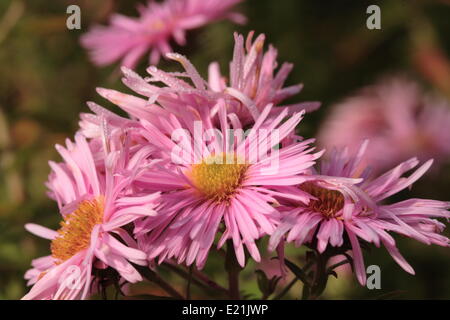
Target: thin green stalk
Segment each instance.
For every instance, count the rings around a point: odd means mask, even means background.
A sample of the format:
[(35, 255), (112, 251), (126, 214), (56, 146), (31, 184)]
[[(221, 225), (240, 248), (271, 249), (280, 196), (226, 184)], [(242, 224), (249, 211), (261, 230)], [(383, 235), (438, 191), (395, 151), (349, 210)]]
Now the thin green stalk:
[(183, 300), (184, 300), (184, 298), (182, 294), (181, 294), (174, 288), (156, 273), (148, 268), (148, 267), (137, 266), (135, 265), (138, 269), (141, 275), (145, 277), (148, 280), (156, 284), (172, 297), (176, 299)]
[(298, 280), (298, 279), (296, 276), (278, 295), (273, 298), (273, 300), (278, 300), (280, 299), (288, 293), (289, 291)]
[(229, 294), (230, 298), (236, 300), (240, 300), (239, 277), (240, 272), (241, 268), (236, 258), (235, 253), (234, 246), (232, 240), (227, 240), (227, 250), (225, 264), (225, 268), (228, 273)]

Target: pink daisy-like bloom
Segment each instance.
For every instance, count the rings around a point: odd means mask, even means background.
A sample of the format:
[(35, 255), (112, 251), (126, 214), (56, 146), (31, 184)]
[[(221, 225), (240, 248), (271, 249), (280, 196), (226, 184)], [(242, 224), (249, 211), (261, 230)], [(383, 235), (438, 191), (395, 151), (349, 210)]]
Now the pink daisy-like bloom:
[(307, 102), (297, 103), (290, 105), (281, 105), (282, 101), (299, 93), (304, 88), (302, 84), (283, 87), (286, 80), (293, 67), (292, 63), (283, 63), (277, 72), (275, 72), (278, 65), (277, 60), (277, 50), (271, 44), (266, 52), (264, 50), (265, 35), (261, 34), (253, 41), (254, 32), (250, 32), (245, 41), (243, 35), (234, 34), (235, 42), (232, 62), (231, 60), (228, 80), (228, 84), (225, 77), (221, 75), (219, 64), (215, 62), (209, 65), (208, 83), (211, 90), (217, 92), (223, 92), (230, 96), (236, 98), (234, 102), (229, 104), (228, 111), (237, 114), (243, 124), (252, 124), (258, 117), (260, 112), (270, 103), (277, 107), (272, 109), (271, 116), (276, 116), (284, 109), (288, 109), (288, 114), (291, 115), (302, 110), (309, 111), (313, 111), (320, 107), (320, 102)]
[(376, 85), (365, 89), (358, 95), (350, 98), (334, 107), (329, 117), (323, 124), (318, 137), (318, 144), (328, 149), (349, 147), (350, 153), (355, 154), (364, 139), (370, 140), (371, 148), (365, 153), (374, 170), (378, 171), (387, 169), (400, 162), (410, 158), (416, 156), (422, 161), (432, 158), (439, 164), (449, 159), (450, 153), (450, 107), (447, 101), (436, 96), (424, 96), (416, 83), (402, 78), (393, 78), (382, 81)]
[[(193, 65), (184, 56), (174, 53), (167, 54), (168, 58), (178, 61), (183, 67), (186, 72), (171, 73), (163, 71), (153, 66), (146, 70), (151, 76), (144, 79), (128, 68), (121, 68), (124, 74), (123, 83), (143, 97), (126, 94), (113, 90), (102, 88), (97, 88), (98, 93), (130, 114), (132, 118), (143, 120), (153, 123), (161, 130), (169, 134), (175, 129), (165, 120), (171, 112), (178, 117), (186, 129), (190, 127), (193, 112), (196, 119), (212, 125), (219, 126), (217, 102), (220, 98), (225, 101), (228, 114), (234, 112), (244, 126), (251, 125), (256, 121), (267, 104), (273, 104), (269, 118), (274, 118), (286, 109), (289, 115), (302, 110), (311, 111), (321, 105), (317, 102), (306, 102), (289, 105), (280, 105), (283, 100), (299, 92), (302, 86), (298, 85), (282, 87), (293, 65), (285, 63), (276, 74), (276, 50), (271, 46), (267, 52), (263, 52), (264, 35), (259, 35), (253, 43), (251, 32), (247, 38), (245, 50), (243, 44), (244, 40), (243, 36), (235, 34), (235, 46), (233, 59), (230, 68), (230, 84), (226, 83), (219, 71), (217, 63), (211, 63), (208, 81), (203, 79)], [(93, 130), (93, 121), (88, 121), (82, 125)], [(162, 83), (164, 86), (157, 86), (156, 83)], [(184, 80), (189, 79), (191, 84)]]
[[(184, 130), (174, 115), (168, 120), (179, 127), (178, 136), (171, 136), (179, 140), (177, 144), (151, 123), (143, 121), (144, 135), (148, 137), (148, 141), (162, 150), (162, 162), (141, 176), (135, 183), (147, 191), (162, 190), (160, 205), (157, 207), (158, 215), (138, 222), (135, 229), (140, 248), (149, 254), (149, 260), (156, 259), (160, 263), (167, 259), (176, 259), (178, 263), (195, 264), (199, 269), (204, 266), (209, 252), (219, 231), (223, 232), (217, 245), (219, 249), (228, 239), (232, 241), (238, 263), (242, 266), (246, 265), (244, 246), (254, 260), (260, 261), (260, 254), (255, 241), (260, 238), (273, 232), (279, 220), (279, 213), (273, 205), (278, 203), (278, 197), (291, 198), (301, 201), (308, 199), (307, 195), (292, 195), (289, 186), (297, 184), (304, 180), (302, 173), (311, 166), (321, 153), (311, 153), (313, 149), (309, 147), (311, 140), (304, 141), (279, 150), (271, 149), (293, 132), (302, 117), (303, 113), (296, 114), (284, 123), (280, 124), (287, 113), (286, 110), (268, 124), (264, 122), (271, 110), (271, 104), (266, 107), (246, 138), (242, 136), (242, 126), (235, 114), (226, 114), (224, 102), (219, 100), (219, 114), (221, 129), (210, 130), (204, 123), (191, 131)], [(230, 128), (235, 130), (234, 138), (226, 139)]]
[(446, 226), (434, 218), (449, 218), (449, 202), (424, 199), (411, 199), (390, 204), (382, 204), (383, 200), (409, 187), (423, 175), (431, 166), (432, 160), (426, 162), (406, 178), (405, 173), (417, 167), (419, 161), (413, 157), (375, 179), (369, 179), (369, 171), (361, 161), (367, 147), (366, 141), (359, 150), (356, 156), (350, 156), (346, 150), (332, 153), (329, 161), (321, 160), (320, 171), (312, 173), (309, 181), (299, 185), (299, 190), (308, 193), (315, 198), (306, 205), (302, 202), (285, 202), (280, 210), (283, 214), (282, 222), (271, 238), (269, 244), (270, 249), (275, 249), (283, 238), (288, 242), (294, 242), (296, 246), (307, 244), (314, 246), (321, 254), (328, 246), (348, 248), (352, 253), (355, 273), (359, 282), (364, 285), (366, 281), (366, 275), (360, 241), (372, 243), (379, 247), (382, 243), (392, 257), (405, 271), (414, 274), (414, 270), (400, 254), (394, 239), (389, 233), (392, 232), (415, 239), (426, 244), (434, 244), (447, 247), (450, 239), (440, 234)]
[[(66, 147), (56, 146), (64, 161), (63, 163), (49, 162), (52, 169), (47, 183), (50, 197), (57, 201), (62, 217), (61, 228), (56, 231), (34, 224), (27, 224), (26, 229), (34, 234), (51, 241), (51, 255), (39, 258), (32, 262), (33, 268), (26, 273), (25, 278), (29, 280), (28, 284), (34, 286), (22, 299), (83, 299), (93, 293), (92, 284), (97, 281), (92, 274), (94, 269), (104, 269), (108, 267), (115, 269), (123, 280), (133, 283), (143, 279), (130, 262), (140, 265), (147, 265), (147, 258), (145, 253), (138, 249), (136, 242), (123, 227), (133, 222), (137, 219), (155, 214), (154, 208), (158, 197), (158, 193), (142, 195), (129, 190), (131, 182), (146, 168), (139, 166), (148, 155), (145, 148), (135, 153), (134, 157), (129, 156), (129, 139), (126, 133), (120, 138), (124, 140), (114, 139), (105, 133), (103, 142), (94, 140), (90, 145), (83, 136), (77, 134), (74, 142), (67, 140)], [(94, 157), (99, 152), (93, 152), (99, 147), (103, 149), (103, 157)], [(108, 131), (103, 125), (104, 132)]]
[(111, 17), (109, 26), (96, 26), (80, 38), (82, 45), (89, 50), (92, 61), (96, 64), (101, 66), (110, 64), (120, 59), (122, 65), (133, 68), (142, 56), (150, 50), (150, 64), (157, 64), (161, 56), (172, 51), (170, 44), (172, 38), (179, 45), (185, 45), (186, 41), (185, 36), (187, 30), (199, 28), (218, 20), (227, 19), (240, 24), (245, 23), (245, 17), (240, 14), (230, 11), (232, 7), (243, 0), (166, 0), (160, 3), (149, 0), (148, 6), (138, 6), (140, 17), (134, 18), (116, 14)]

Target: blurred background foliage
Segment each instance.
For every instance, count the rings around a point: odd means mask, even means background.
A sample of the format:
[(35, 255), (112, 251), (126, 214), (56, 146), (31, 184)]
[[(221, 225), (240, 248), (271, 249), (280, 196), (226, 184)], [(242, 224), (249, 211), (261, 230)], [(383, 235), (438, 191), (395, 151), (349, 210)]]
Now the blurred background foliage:
[[(136, 15), (136, 0), (80, 0), (76, 1), (18, 0), (1, 0), (0, 5), (0, 299), (18, 299), (27, 291), (23, 277), (33, 258), (49, 254), (49, 242), (28, 234), (23, 227), (26, 222), (35, 222), (53, 228), (58, 228), (59, 218), (56, 205), (46, 197), (45, 183), (49, 170), (47, 160), (60, 160), (53, 146), (72, 136), (77, 129), (78, 113), (87, 111), (86, 101), (92, 100), (114, 110), (118, 110), (95, 94), (95, 87), (99, 86), (128, 91), (121, 83), (117, 66), (98, 69), (90, 63), (85, 52), (79, 45), (79, 36), (95, 23), (105, 23), (111, 13), (117, 11), (127, 15)], [(250, 20), (246, 26), (240, 27), (227, 22), (220, 22), (190, 33), (187, 47), (173, 47), (187, 56), (205, 76), (208, 63), (216, 59), (225, 71), (232, 54), (233, 31), (265, 33), (269, 42), (279, 49), (279, 62), (288, 61), (296, 64), (287, 84), (305, 83), (305, 90), (291, 101), (318, 100), (324, 104), (320, 110), (307, 116), (299, 128), (301, 134), (309, 137), (315, 134), (330, 105), (351, 94), (357, 89), (375, 82), (380, 76), (394, 72), (406, 72), (427, 88), (450, 97), (450, 1), (420, 1), (392, 0), (380, 1), (246, 0), (238, 7)], [(450, 254), (447, 248), (430, 247), (405, 239), (399, 239), (400, 250), (416, 269), (416, 277), (402, 271), (383, 249), (374, 249), (366, 255), (367, 265), (378, 264), (382, 271), (382, 290), (370, 290), (359, 286), (353, 276), (344, 271), (339, 273), (339, 279), (331, 280), (323, 298), (383, 298), (450, 299)], [(430, 176), (413, 188), (409, 196), (430, 197), (443, 200), (449, 199), (450, 169), (449, 165), (437, 175)], [(242, 275), (244, 294), (251, 298), (261, 298), (252, 264)], [(366, 29), (366, 6), (376, 3), (382, 8), (382, 30)], [(82, 30), (67, 30), (66, 25), (66, 7), (71, 4), (80, 5), (82, 14)], [(205, 271), (219, 283), (225, 284), (222, 257), (214, 252)], [(150, 285), (142, 284), (132, 289), (135, 293), (164, 294)], [(181, 278), (162, 269), (162, 275), (182, 289), (185, 285)], [(304, 251), (289, 247), (288, 251), (293, 261), (301, 262)], [(299, 298), (301, 286), (297, 284), (286, 298)], [(179, 68), (175, 64), (162, 61), (160, 67), (167, 70)], [(137, 67), (139, 74), (144, 74), (146, 65), (145, 60)], [(194, 286), (193, 298), (200, 294)]]

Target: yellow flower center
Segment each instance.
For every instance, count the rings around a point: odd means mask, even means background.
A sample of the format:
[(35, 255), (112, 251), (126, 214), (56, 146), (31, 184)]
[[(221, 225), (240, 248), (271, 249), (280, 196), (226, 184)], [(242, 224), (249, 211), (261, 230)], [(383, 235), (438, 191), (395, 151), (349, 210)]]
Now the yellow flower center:
[(306, 182), (300, 185), (300, 189), (308, 193), (317, 198), (317, 200), (311, 200), (309, 203), (309, 208), (313, 211), (322, 213), (325, 217), (330, 218), (336, 217), (336, 214), (343, 208), (344, 204), (344, 199), (343, 195), (339, 191), (323, 188), (311, 182)]
[(157, 32), (161, 31), (165, 28), (166, 24), (162, 20), (158, 19), (153, 21), (148, 26), (150, 31)]
[(206, 197), (215, 201), (227, 201), (236, 191), (242, 184), (245, 178), (245, 175), (249, 165), (234, 155), (231, 155), (223, 153), (223, 154), (206, 158), (199, 164), (193, 165), (190, 174), (191, 180), (199, 192)]
[(51, 247), (52, 256), (58, 263), (62, 263), (73, 256), (77, 253), (89, 247), (92, 231), (95, 225), (102, 223), (103, 217), (103, 199), (86, 200), (81, 202), (76, 210), (66, 216), (60, 224), (61, 228), (57, 231), (59, 236), (52, 240)]

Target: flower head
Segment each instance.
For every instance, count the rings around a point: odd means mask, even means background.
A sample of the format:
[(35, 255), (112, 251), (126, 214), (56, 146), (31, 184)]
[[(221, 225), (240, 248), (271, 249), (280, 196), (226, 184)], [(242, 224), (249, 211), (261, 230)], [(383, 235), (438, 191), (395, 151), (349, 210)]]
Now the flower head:
[(148, 6), (139, 6), (140, 17), (133, 18), (117, 14), (113, 15), (110, 20), (110, 26), (96, 26), (81, 38), (82, 45), (88, 49), (94, 63), (98, 65), (107, 65), (121, 59), (121, 64), (130, 68), (134, 67), (142, 56), (150, 50), (150, 64), (157, 64), (161, 56), (172, 51), (170, 44), (172, 38), (179, 45), (185, 45), (186, 41), (185, 36), (187, 30), (196, 29), (218, 20), (226, 18), (238, 23), (244, 23), (246, 18), (241, 15), (230, 11), (230, 9), (243, 0), (166, 0), (160, 3), (149, 0)]
[(311, 195), (314, 198), (307, 203), (290, 201), (283, 204), (283, 213), (282, 222), (270, 239), (270, 246), (273, 250), (286, 235), (286, 242), (294, 242), (297, 246), (308, 244), (322, 253), (329, 247), (342, 248), (343, 253), (351, 249), (353, 256), (355, 273), (360, 283), (365, 285), (366, 275), (360, 241), (372, 243), (378, 247), (383, 244), (395, 261), (406, 271), (413, 274), (414, 270), (399, 253), (395, 241), (390, 232), (412, 238), (424, 243), (445, 246), (449, 245), (449, 238), (439, 234), (446, 226), (434, 218), (449, 218), (449, 202), (424, 199), (412, 199), (385, 205), (382, 201), (410, 186), (416, 181), (430, 168), (432, 160), (426, 162), (407, 177), (403, 175), (417, 166), (420, 162), (414, 157), (375, 179), (369, 179), (369, 171), (361, 161), (367, 147), (366, 141), (359, 150), (356, 156), (349, 155), (348, 150), (333, 153), (329, 161), (322, 160), (319, 172), (314, 172), (308, 181), (298, 185), (298, 189)]
[[(140, 218), (154, 214), (154, 208), (158, 197), (157, 193), (143, 195), (136, 192), (130, 193), (129, 187), (133, 179), (138, 176), (143, 168), (138, 165), (147, 155), (142, 152), (130, 156), (129, 143), (125, 133), (124, 142), (107, 135), (103, 142), (93, 140), (90, 144), (78, 133), (74, 142), (67, 140), (65, 148), (61, 146), (56, 147), (65, 161), (61, 163), (49, 162), (52, 169), (47, 184), (50, 196), (57, 201), (62, 217), (60, 228), (56, 231), (33, 224), (26, 224), (27, 230), (39, 236), (51, 240), (51, 255), (34, 260), (32, 269), (27, 272), (25, 276), (33, 286), (28, 294), (22, 299), (71, 299), (84, 298), (92, 293), (91, 284), (97, 280), (92, 275), (94, 269), (112, 268), (127, 282), (136, 282), (143, 279), (130, 262), (141, 265), (147, 265), (146, 254), (137, 248), (137, 244), (123, 227)], [(97, 159), (99, 145), (103, 145), (103, 157)]]
[[(254, 260), (259, 261), (260, 255), (256, 242), (259, 238), (273, 232), (279, 221), (279, 213), (275, 207), (279, 198), (294, 198), (300, 201), (305, 201), (305, 196), (298, 195), (292, 196), (289, 186), (297, 184), (304, 180), (302, 174), (319, 157), (321, 153), (310, 153), (313, 149), (309, 147), (310, 140), (301, 142), (279, 150), (273, 148), (291, 134), (301, 119), (303, 113), (296, 114), (281, 125), (281, 121), (286, 115), (286, 110), (270, 123), (264, 122), (271, 110), (271, 105), (267, 106), (254, 126), (247, 135), (243, 135), (242, 125), (237, 121), (232, 121), (229, 125), (227, 118), (236, 119), (234, 115), (226, 113), (225, 102), (220, 101), (219, 112), (221, 128), (208, 127), (202, 122), (191, 131), (181, 128), (173, 137), (178, 143), (170, 139), (151, 123), (143, 122), (144, 131), (143, 135), (148, 137), (148, 141), (162, 150), (162, 162), (152, 170), (148, 171), (137, 180), (139, 187), (149, 190), (162, 190), (161, 202), (157, 210), (159, 215), (137, 222), (136, 231), (140, 248), (148, 253), (150, 259), (157, 258), (159, 262), (173, 258), (190, 266), (194, 261), (199, 268), (203, 267), (217, 234), (223, 231), (218, 243), (218, 247), (222, 246), (228, 238), (232, 240), (237, 259), (241, 266), (245, 265), (245, 247)], [(176, 118), (172, 116), (171, 122), (175, 124)]]
[(264, 51), (265, 34), (261, 34), (253, 41), (254, 32), (250, 32), (245, 41), (242, 35), (234, 34), (235, 44), (227, 82), (225, 77), (221, 75), (220, 69), (218, 63), (211, 63), (209, 67), (208, 82), (209, 86), (212, 91), (225, 93), (234, 99), (233, 103), (230, 103), (228, 107), (229, 112), (237, 114), (242, 123), (246, 125), (253, 123), (267, 104), (271, 103), (277, 107), (272, 109), (271, 115), (276, 115), (283, 110), (287, 108), (289, 116), (302, 110), (309, 111), (315, 110), (320, 106), (320, 102), (306, 102), (289, 105), (280, 105), (284, 100), (299, 93), (303, 87), (302, 83), (286, 87), (283, 87), (286, 80), (293, 67), (291, 63), (283, 63), (277, 72), (276, 70), (278, 65), (277, 58), (277, 49), (270, 45), (268, 50)]

